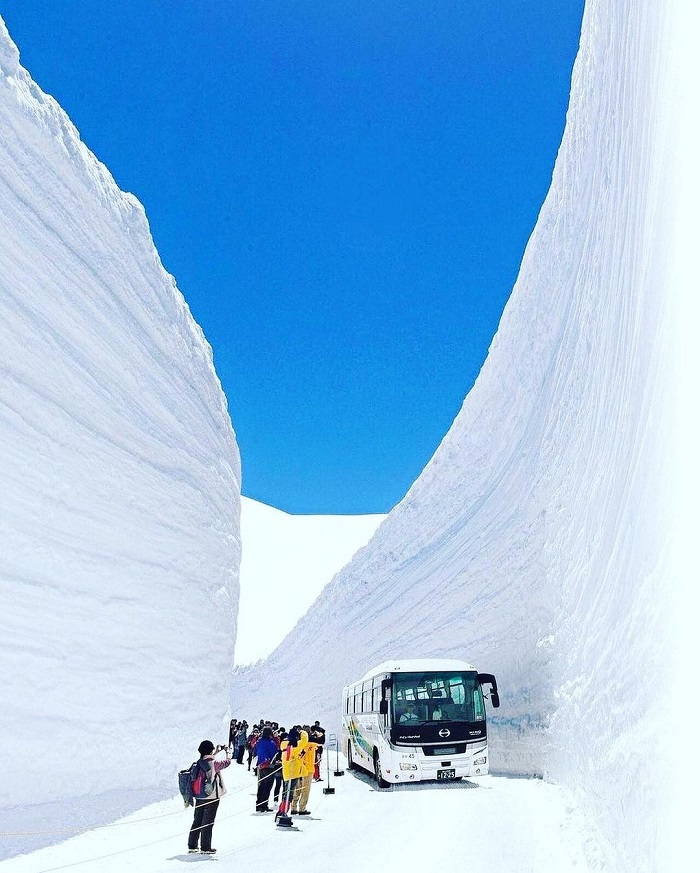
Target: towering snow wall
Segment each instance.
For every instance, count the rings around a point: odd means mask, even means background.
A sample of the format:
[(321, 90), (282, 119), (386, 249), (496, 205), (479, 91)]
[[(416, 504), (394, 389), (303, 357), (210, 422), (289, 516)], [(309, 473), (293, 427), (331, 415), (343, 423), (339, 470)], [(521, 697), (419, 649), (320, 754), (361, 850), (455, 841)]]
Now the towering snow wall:
[(286, 723), (319, 717), (338, 729), (341, 687), (375, 664), (395, 657), (460, 656), (499, 677), (502, 707), (491, 711), (492, 766), (503, 772), (545, 775), (577, 791), (612, 870), (655, 870), (655, 819), (664, 800), (657, 781), (666, 761), (660, 746), (668, 717), (662, 679), (669, 624), (668, 603), (672, 583), (663, 565), (669, 525), (663, 447), (668, 437), (671, 387), (669, 261), (676, 193), (670, 173), (675, 127), (671, 26), (681, 3), (652, 4), (635, 0), (591, 0), (587, 3), (565, 131), (549, 192), (523, 259), (521, 270), (484, 367), (452, 427), (421, 476), (363, 551), (331, 582), (298, 626), (264, 664), (235, 672), (232, 705), (238, 715), (281, 718)]
[(182, 753), (219, 727), (227, 714), (238, 599), (240, 469), (237, 445), (208, 345), (173, 280), (160, 264), (142, 207), (133, 196), (121, 192), (104, 166), (95, 159), (55, 100), (43, 94), (19, 64), (18, 53), (0, 19), (0, 472), (0, 680), (3, 688), (0, 739), (3, 761), (21, 760), (20, 773), (0, 780), (0, 830), (50, 829), (53, 801), (60, 801), (63, 828), (71, 816), (86, 826), (172, 788)]

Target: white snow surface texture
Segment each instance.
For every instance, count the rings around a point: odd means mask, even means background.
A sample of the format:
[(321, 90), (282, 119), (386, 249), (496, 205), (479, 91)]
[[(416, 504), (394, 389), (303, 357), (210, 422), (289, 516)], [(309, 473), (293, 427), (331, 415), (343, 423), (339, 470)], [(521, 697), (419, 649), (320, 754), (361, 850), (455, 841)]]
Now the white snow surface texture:
[[(18, 52), (0, 19), (0, 468), (3, 477), (0, 510), (0, 652), (2, 692), (0, 739), (3, 760), (21, 760), (18, 776), (0, 781), (0, 819), (27, 827), (52, 827), (51, 802), (60, 801), (64, 827), (70, 818), (93, 822), (171, 793), (182, 749), (220, 728), (227, 715), (238, 600), (240, 465), (237, 445), (210, 349), (173, 280), (159, 261), (142, 207), (132, 195), (121, 192), (104, 166), (92, 155), (63, 111), (20, 67)], [(32, 805), (38, 813), (12, 817), (7, 808)]]
[(672, 72), (679, 3), (656, 4), (632, 0), (588, 0), (565, 130), (549, 192), (523, 258), (520, 273), (482, 371), (453, 425), (424, 471), (365, 548), (336, 576), (283, 644), (263, 664), (235, 670), (231, 708), (237, 716), (278, 718), (284, 723), (319, 718), (333, 731), (340, 726), (340, 689), (372, 666), (395, 657), (458, 657), (498, 676), (502, 707), (489, 713), (494, 771), (542, 775), (574, 790), (611, 870), (661, 870), (657, 820), (664, 814), (670, 748), (668, 699), (664, 695), (673, 582), (663, 563), (670, 525), (665, 446), (670, 431), (673, 370), (669, 279), (678, 187), (673, 175), (681, 84)]

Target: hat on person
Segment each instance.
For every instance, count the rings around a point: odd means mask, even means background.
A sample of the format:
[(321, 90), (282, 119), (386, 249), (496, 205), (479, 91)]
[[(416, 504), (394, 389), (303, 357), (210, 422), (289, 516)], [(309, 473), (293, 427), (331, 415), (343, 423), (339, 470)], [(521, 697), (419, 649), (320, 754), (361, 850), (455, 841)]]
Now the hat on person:
[(210, 755), (214, 750), (214, 744), (210, 740), (206, 740), (201, 742), (198, 748), (198, 752), (202, 755)]

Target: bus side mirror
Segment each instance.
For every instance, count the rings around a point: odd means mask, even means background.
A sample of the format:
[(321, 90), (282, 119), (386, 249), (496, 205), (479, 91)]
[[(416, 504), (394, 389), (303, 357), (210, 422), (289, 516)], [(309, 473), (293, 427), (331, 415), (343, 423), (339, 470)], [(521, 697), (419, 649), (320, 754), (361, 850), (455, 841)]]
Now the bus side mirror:
[(388, 714), (388, 700), (384, 699), (380, 700), (379, 709), (380, 714), (384, 715)]
[(490, 698), (491, 702), (494, 708), (498, 708), (500, 705), (500, 700), (498, 692), (496, 680), (494, 674), (481, 674), (477, 674), (477, 680), (482, 687), (485, 685), (491, 685)]

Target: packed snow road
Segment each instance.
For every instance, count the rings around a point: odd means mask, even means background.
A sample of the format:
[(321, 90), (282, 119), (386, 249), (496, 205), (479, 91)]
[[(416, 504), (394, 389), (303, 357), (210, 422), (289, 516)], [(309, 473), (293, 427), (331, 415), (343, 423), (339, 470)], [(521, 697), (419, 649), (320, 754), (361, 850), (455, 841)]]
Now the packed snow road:
[(180, 870), (185, 863), (217, 863), (220, 870), (266, 873), (278, 869), (308, 873), (354, 873), (359, 869), (375, 871), (451, 869), (456, 860), (468, 861), (468, 870), (497, 870), (501, 873), (581, 873), (589, 868), (586, 858), (585, 833), (569, 795), (562, 789), (538, 780), (491, 777), (443, 785), (427, 783), (377, 790), (369, 775), (346, 772), (342, 778), (329, 777), (336, 794), (323, 795), (324, 782), (313, 785), (309, 806), (312, 818), (294, 818), (299, 831), (284, 831), (274, 826), (273, 815), (254, 814), (255, 780), (246, 768), (234, 765), (226, 771), (228, 795), (222, 800), (214, 829), (215, 856), (188, 855), (186, 846), (192, 810), (184, 811), (180, 798), (152, 805), (127, 818), (54, 846), (0, 863), (0, 873), (57, 873), (61, 871), (98, 871), (102, 873), (162, 873)]

